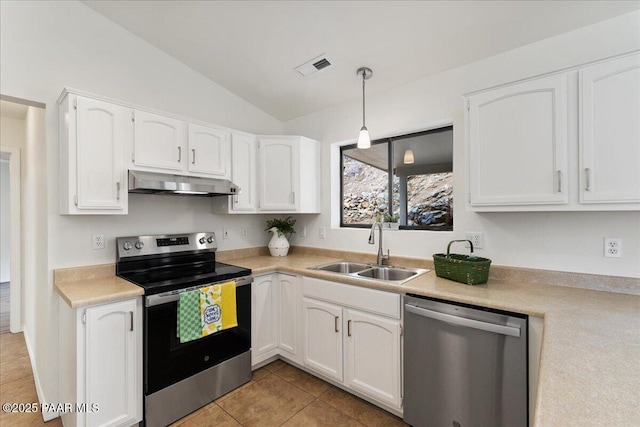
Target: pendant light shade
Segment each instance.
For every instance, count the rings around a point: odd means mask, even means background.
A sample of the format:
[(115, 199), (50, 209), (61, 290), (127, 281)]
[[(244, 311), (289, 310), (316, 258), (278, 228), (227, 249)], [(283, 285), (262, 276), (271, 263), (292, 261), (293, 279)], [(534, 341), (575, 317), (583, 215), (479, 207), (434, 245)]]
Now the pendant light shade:
[(407, 149), (404, 154), (403, 164), (413, 164), (415, 163), (414, 154), (412, 150), (411, 149)]
[(370, 148), (371, 144), (370, 136), (368, 130), (365, 125), (363, 126), (360, 131), (357, 142), (357, 148), (362, 149), (366, 149)]
[(357, 148), (362, 149), (366, 149), (370, 148), (371, 144), (370, 136), (367, 128), (365, 124), (365, 80), (369, 79), (372, 75), (372, 70), (366, 67), (362, 67), (357, 70), (357, 76), (362, 77), (363, 105), (363, 125), (360, 131), (358, 138), (357, 144)]

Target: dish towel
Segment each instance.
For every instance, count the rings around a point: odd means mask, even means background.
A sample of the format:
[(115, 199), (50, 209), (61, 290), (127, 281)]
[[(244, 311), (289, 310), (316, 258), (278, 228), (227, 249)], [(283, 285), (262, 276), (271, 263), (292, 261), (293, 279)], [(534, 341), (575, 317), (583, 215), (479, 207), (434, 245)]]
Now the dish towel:
[(202, 337), (202, 326), (200, 312), (200, 289), (190, 291), (186, 291), (179, 294), (180, 298), (178, 302), (177, 325), (177, 335), (181, 343), (183, 343), (197, 339)]
[(201, 332), (201, 336), (207, 336), (222, 330), (238, 326), (237, 322), (236, 305), (236, 284), (234, 280), (220, 284), (212, 285), (200, 289), (200, 298)]

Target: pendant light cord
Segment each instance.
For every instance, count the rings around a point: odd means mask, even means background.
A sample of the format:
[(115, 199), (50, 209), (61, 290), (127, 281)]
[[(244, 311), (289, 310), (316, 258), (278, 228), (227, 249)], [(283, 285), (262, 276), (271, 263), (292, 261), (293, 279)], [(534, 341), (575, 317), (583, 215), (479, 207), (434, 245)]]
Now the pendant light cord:
[(364, 71), (362, 75), (362, 79), (363, 81), (362, 85), (363, 97), (363, 127), (366, 127), (365, 122), (365, 81), (366, 71)]

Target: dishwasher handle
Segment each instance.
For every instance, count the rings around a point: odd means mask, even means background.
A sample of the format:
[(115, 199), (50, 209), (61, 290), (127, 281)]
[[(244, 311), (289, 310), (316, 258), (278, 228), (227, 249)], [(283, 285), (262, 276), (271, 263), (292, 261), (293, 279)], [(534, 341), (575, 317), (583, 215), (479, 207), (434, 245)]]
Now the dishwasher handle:
[(408, 304), (405, 304), (405, 311), (421, 316), (457, 325), (474, 328), (481, 330), (520, 338), (521, 334), (520, 327), (514, 327), (485, 322), (452, 315), (439, 312)]

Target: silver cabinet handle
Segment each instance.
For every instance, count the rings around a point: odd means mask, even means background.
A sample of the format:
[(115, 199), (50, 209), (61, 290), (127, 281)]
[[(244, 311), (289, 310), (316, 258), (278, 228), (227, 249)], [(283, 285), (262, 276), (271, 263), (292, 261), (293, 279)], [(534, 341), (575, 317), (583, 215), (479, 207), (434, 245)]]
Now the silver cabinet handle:
[(447, 314), (434, 311), (408, 304), (405, 304), (405, 311), (421, 316), (461, 326), (469, 327), (481, 330), (510, 336), (519, 337), (522, 335), (519, 327), (514, 327), (501, 325), (465, 318)]
[(117, 195), (117, 199), (119, 202), (120, 198), (120, 184), (121, 186), (120, 182), (116, 182)]
[(585, 192), (586, 191), (591, 191), (590, 186), (590, 168), (585, 168), (586, 180)]
[(235, 203), (237, 204), (239, 200), (239, 199), (238, 195), (235, 195), (234, 198), (234, 203)]
[(130, 331), (133, 331), (134, 329), (134, 312), (132, 311), (130, 311)]
[(339, 316), (335, 316), (334, 322), (335, 326), (335, 331), (336, 333), (339, 332), (338, 325)]
[(295, 204), (295, 192), (292, 192), (292, 204)]
[(559, 170), (557, 172), (557, 177), (558, 181), (557, 186), (557, 192), (560, 193), (562, 192), (562, 172), (563, 171)]
[(181, 160), (181, 146), (176, 147), (178, 148), (178, 161), (180, 164)]
[(350, 338), (351, 334), (351, 320), (348, 320), (347, 327), (348, 325), (348, 335)]
[(192, 149), (192, 164), (196, 164), (195, 163), (196, 150), (194, 149)]

